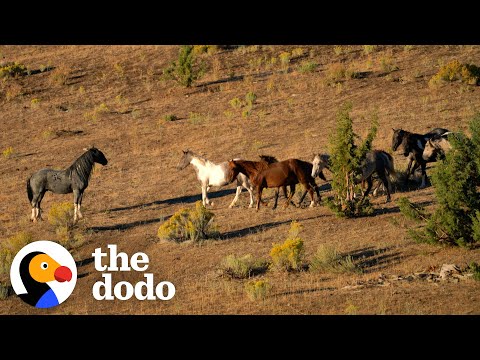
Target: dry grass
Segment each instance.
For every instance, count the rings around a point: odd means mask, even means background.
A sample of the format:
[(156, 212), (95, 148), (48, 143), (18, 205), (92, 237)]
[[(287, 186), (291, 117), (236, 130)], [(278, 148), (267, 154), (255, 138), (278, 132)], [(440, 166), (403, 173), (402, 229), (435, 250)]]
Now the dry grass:
[[(371, 199), (377, 211), (374, 217), (347, 220), (335, 218), (326, 207), (271, 209), (272, 194), (266, 195), (269, 207), (262, 206), (258, 213), (248, 208), (248, 194), (242, 193), (237, 208), (229, 209), (235, 185), (210, 189), (220, 240), (206, 242), (202, 247), (158, 241), (156, 235), (161, 220), (199, 199), (200, 188), (193, 169), (175, 170), (183, 149), (190, 148), (216, 162), (238, 157), (255, 160), (264, 152), (285, 159), (293, 157), (311, 161), (313, 153), (327, 151), (328, 135), (334, 127), (335, 112), (345, 100), (353, 101), (354, 130), (363, 137), (369, 124), (360, 116), (377, 107), (380, 125), (374, 147), (389, 150), (392, 126), (423, 133), (435, 126), (464, 131), (480, 90), (478, 86), (462, 92), (459, 85), (430, 89), (427, 82), (438, 70), (438, 60), (471, 63), (480, 57), (480, 47), (415, 46), (411, 51), (404, 51), (403, 45), (392, 47), (392, 63), (400, 69), (391, 73), (393, 78), (408, 77), (408, 82), (385, 81), (378, 58), (385, 55), (385, 45), (366, 56), (362, 46), (343, 47), (342, 55), (336, 57), (331, 46), (303, 46), (304, 51), (318, 66), (314, 73), (290, 71), (299, 65), (291, 55), (296, 46), (249, 47), (242, 50), (222, 50), (210, 56), (219, 58), (215, 77), (222, 80), (221, 91), (207, 91), (216, 84), (186, 90), (158, 80), (161, 70), (177, 57), (178, 47), (170, 46), (8, 46), (0, 49), (6, 60), (25, 64), (28, 69), (38, 69), (43, 63), (72, 70), (65, 85), (51, 84), (51, 71), (8, 81), (19, 86), (17, 95), (8, 99), (1, 88), (0, 139), (2, 150), (11, 145), (18, 155), (7, 160), (0, 158), (0, 232), (3, 240), (22, 230), (35, 231), (36, 238), (53, 239), (57, 235), (47, 222), (32, 225), (28, 220), (30, 210), (24, 187), (25, 179), (41, 167), (63, 168), (70, 165), (88, 144), (93, 144), (106, 154), (110, 164), (95, 171), (83, 200), (85, 223), (91, 229), (86, 243), (77, 250), (79, 259), (89, 258), (96, 247), (117, 244), (119, 249), (130, 254), (140, 251), (147, 253), (150, 259), (149, 271), (159, 280), (170, 280), (178, 290), (173, 300), (166, 302), (147, 301), (101, 302), (89, 297), (93, 284), (101, 278), (91, 263), (79, 267), (80, 278), (71, 297), (59, 308), (46, 309), (46, 313), (103, 314), (339, 314), (351, 313), (372, 314), (479, 314), (479, 284), (473, 280), (434, 285), (426, 282), (397, 283), (389, 287), (368, 287), (354, 291), (341, 289), (358, 281), (372, 279), (382, 274), (403, 274), (438, 267), (445, 263), (467, 264), (473, 261), (480, 262), (480, 250), (449, 249), (414, 243), (406, 238), (406, 229), (392, 222), (402, 217), (394, 201), (385, 205), (383, 197)], [(303, 223), (306, 257), (311, 260), (318, 245), (328, 243), (363, 266), (364, 273), (268, 273), (269, 293), (262, 302), (252, 302), (246, 295), (243, 283), (216, 277), (215, 269), (228, 254), (247, 254), (266, 259), (273, 244), (283, 242), (293, 219)], [(365, 78), (343, 81), (341, 91), (324, 84), (325, 72), (332, 61), (341, 62), (348, 69), (355, 63), (363, 71), (371, 71)], [(129, 109), (139, 109), (135, 117), (130, 113), (104, 112), (94, 121), (86, 121), (83, 115), (103, 103), (113, 111), (117, 94), (129, 100)], [(235, 97), (243, 98), (247, 92), (254, 92), (258, 99), (252, 115), (243, 118), (228, 103)], [(392, 194), (393, 200), (404, 195), (428, 208), (436, 206), (432, 187)], [(0, 313), (32, 314), (36, 311), (13, 297), (0, 303)], [(270, 69), (271, 75), (252, 74), (248, 61), (265, 56), (277, 59)], [(72, 195), (54, 195), (47, 193), (42, 204), (46, 212), (54, 202), (72, 201)], [(81, 135), (44, 139), (42, 131), (83, 130)], [(143, 273), (115, 273), (115, 281), (142, 281)], [(145, 76), (151, 68), (154, 72), (151, 88), (146, 93)], [(175, 114), (179, 120), (159, 123), (165, 114)], [(400, 154), (394, 154), (396, 166), (401, 167), (407, 160)], [(31, 110), (30, 105), (33, 98), (41, 98), (41, 106)], [(115, 75), (114, 63), (122, 64), (123, 77)], [(215, 80), (207, 73), (200, 85)], [(371, 69), (364, 66), (371, 56)], [(248, 77), (246, 82), (231, 75)], [(224, 115), (225, 111), (236, 112), (230, 117)]]

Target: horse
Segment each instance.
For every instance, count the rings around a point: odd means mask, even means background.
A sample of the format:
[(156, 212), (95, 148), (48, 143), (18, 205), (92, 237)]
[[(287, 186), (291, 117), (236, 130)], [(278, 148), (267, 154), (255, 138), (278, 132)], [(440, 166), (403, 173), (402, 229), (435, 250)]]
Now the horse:
[[(257, 200), (256, 211), (259, 210), (263, 188), (277, 188), (289, 185), (294, 186), (299, 183), (303, 185), (305, 189), (305, 195), (308, 190), (311, 197), (311, 202), (310, 207), (313, 207), (315, 202), (313, 189), (317, 194), (317, 196), (320, 200), (320, 195), (314, 179), (311, 175), (312, 164), (308, 162), (297, 159), (290, 159), (270, 164), (267, 168), (259, 172), (250, 180), (257, 190)], [(286, 208), (290, 203), (294, 193), (294, 187), (293, 187), (291, 192), (284, 207)], [(278, 196), (278, 192), (277, 190), (275, 200), (275, 205), (277, 204)], [(232, 165), (233, 161), (230, 164)]]
[(87, 151), (74, 161), (69, 167), (64, 170), (55, 170), (47, 168), (39, 170), (27, 179), (27, 195), (32, 208), (31, 220), (36, 223), (37, 219), (42, 220), (41, 215), (42, 211), (40, 205), (46, 191), (50, 191), (56, 194), (65, 194), (74, 192), (74, 222), (83, 217), (81, 210), (81, 206), (84, 192), (88, 185), (95, 162), (105, 166), (109, 162), (101, 151), (95, 147), (91, 147), (83, 150)]
[(448, 132), (441, 135), (437, 135), (428, 140), (427, 140), (422, 156), (424, 160), (428, 162), (432, 159), (437, 157), (441, 159), (445, 157), (445, 155), (452, 147), (450, 142), (448, 139), (448, 135), (452, 133)]
[[(384, 151), (380, 150), (374, 150), (367, 152), (365, 158), (361, 164), (359, 171), (361, 174), (361, 179), (358, 181), (362, 183), (362, 190), (364, 187), (365, 180), (367, 183), (367, 189), (363, 194), (362, 201), (369, 193), (373, 185), (373, 174), (377, 174), (381, 181), (387, 193), (387, 197), (386, 202), (390, 202), (391, 198), (390, 194), (391, 190), (391, 184), (389, 180), (389, 176), (394, 176), (395, 174), (393, 157)], [(321, 174), (324, 168), (325, 168), (331, 171), (331, 165), (330, 156), (327, 154), (314, 154), (313, 165), (311, 176), (315, 177)], [(377, 193), (380, 183), (374, 191), (374, 195)]]
[(421, 167), (422, 175), (422, 182), (419, 188), (425, 188), (427, 179), (426, 170), (426, 163), (436, 161), (435, 157), (427, 161), (423, 159), (423, 152), (426, 142), (435, 135), (441, 135), (450, 131), (443, 128), (436, 128), (425, 134), (419, 134), (413, 133), (400, 129), (393, 129), (392, 144), (392, 150), (396, 151), (401, 144), (403, 148), (403, 155), (409, 159), (409, 162), (407, 167), (405, 183), (407, 182), (410, 175), (414, 173), (418, 167)]
[[(208, 193), (210, 186), (223, 186), (232, 183), (236, 177), (237, 183), (236, 195), (229, 206), (230, 209), (235, 205), (243, 188), (248, 190), (250, 197), (250, 201), (249, 208), (253, 207), (254, 202), (253, 197), (253, 188), (247, 175), (240, 173), (234, 176), (230, 176), (231, 170), (228, 165), (228, 162), (223, 162), (219, 164), (216, 164), (198, 155), (187, 149), (183, 151), (183, 155), (177, 166), (177, 170), (182, 170), (190, 164), (194, 167), (197, 175), (197, 179), (201, 182), (202, 194), (202, 202), (204, 206), (209, 205)], [(274, 157), (263, 155), (259, 157), (262, 159), (256, 166), (265, 166), (270, 162), (278, 161)]]

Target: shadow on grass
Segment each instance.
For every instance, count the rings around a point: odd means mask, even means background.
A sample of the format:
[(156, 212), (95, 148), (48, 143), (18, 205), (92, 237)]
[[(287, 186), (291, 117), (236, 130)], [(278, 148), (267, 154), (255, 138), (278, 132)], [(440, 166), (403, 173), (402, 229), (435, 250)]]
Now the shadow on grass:
[(365, 248), (357, 250), (344, 254), (346, 256), (351, 256), (352, 260), (358, 267), (362, 269), (362, 272), (367, 274), (388, 268), (391, 265), (397, 263), (402, 260), (409, 256), (404, 255), (399, 252), (391, 252), (392, 248), (390, 247), (379, 248), (379, 249), (372, 247), (365, 247)]
[(300, 294), (313, 293), (323, 291), (333, 291), (337, 289), (334, 287), (318, 287), (320, 288), (305, 289), (295, 290), (278, 293), (267, 296), (268, 298), (273, 297), (283, 296), (290, 295)]
[(156, 218), (145, 220), (141, 220), (133, 222), (120, 224), (102, 226), (98, 226), (87, 228), (87, 231), (91, 231), (95, 232), (106, 231), (119, 230), (121, 231), (130, 229), (135, 227), (142, 226), (162, 221), (167, 220), (172, 216), (170, 215), (168, 216), (167, 216)]
[[(194, 203), (202, 200), (201, 194), (196, 195), (191, 195), (168, 199), (163, 200), (159, 200), (147, 203), (133, 205), (129, 206), (119, 207), (106, 210), (111, 212), (118, 211), (129, 210), (157, 205), (166, 204), (171, 205), (185, 203)], [(211, 199), (233, 194), (236, 192), (236, 189), (224, 189), (217, 191), (208, 193), (208, 198)]]

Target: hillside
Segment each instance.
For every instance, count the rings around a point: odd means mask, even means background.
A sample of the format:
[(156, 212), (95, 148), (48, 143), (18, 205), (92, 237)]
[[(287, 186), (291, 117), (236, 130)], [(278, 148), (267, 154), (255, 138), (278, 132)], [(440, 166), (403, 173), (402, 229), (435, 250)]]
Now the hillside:
[[(376, 209), (375, 216), (348, 220), (335, 217), (326, 206), (279, 209), (261, 208), (258, 213), (248, 207), (248, 194), (243, 192), (236, 208), (228, 209), (236, 185), (210, 189), (220, 240), (206, 241), (202, 246), (159, 241), (156, 231), (164, 219), (183, 207), (192, 207), (202, 194), (192, 166), (180, 171), (175, 168), (186, 148), (217, 162), (239, 157), (256, 161), (259, 154), (271, 154), (279, 159), (296, 158), (312, 161), (314, 153), (327, 151), (328, 137), (334, 128), (336, 111), (346, 102), (351, 102), (355, 131), (363, 137), (368, 130), (370, 113), (377, 112), (380, 126), (373, 147), (390, 151), (392, 127), (422, 133), (436, 127), (464, 131), (480, 100), (480, 87), (454, 82), (433, 88), (427, 83), (442, 65), (453, 59), (480, 66), (480, 46), (411, 46), (254, 46), (222, 49), (198, 55), (206, 67), (205, 75), (189, 89), (161, 79), (162, 70), (177, 58), (178, 46), (0, 46), (0, 62), (18, 62), (33, 70), (32, 75), (0, 79), (0, 150), (12, 147), (13, 155), (0, 157), (0, 242), (21, 231), (31, 232), (35, 239), (56, 239), (58, 235), (48, 221), (32, 224), (24, 182), (34, 172), (45, 167), (66, 168), (91, 144), (102, 150), (110, 162), (106, 167), (97, 166), (84, 196), (83, 209), (86, 242), (73, 253), (77, 261), (90, 258), (94, 249), (111, 243), (131, 255), (138, 251), (148, 254), (155, 281), (170, 280), (178, 290), (172, 301), (97, 301), (90, 296), (93, 284), (101, 278), (90, 261), (78, 268), (81, 277), (68, 301), (43, 313), (66, 314), (480, 314), (480, 286), (474, 279), (436, 282), (412, 277), (403, 281), (378, 281), (382, 278), (439, 270), (444, 263), (464, 267), (472, 261), (480, 262), (480, 251), (420, 244), (406, 237), (407, 227), (395, 201), (403, 195), (431, 210), (436, 204), (433, 188), (391, 194), (393, 202), (386, 204), (384, 195), (371, 199)], [(363, 269), (361, 274), (314, 273), (309, 271), (287, 274), (270, 271), (260, 276), (271, 284), (270, 295), (263, 301), (252, 302), (245, 296), (244, 281), (219, 278), (217, 270), (222, 259), (229, 254), (248, 254), (267, 259), (273, 243), (284, 242), (292, 219), (302, 223), (307, 260), (311, 258), (320, 244), (330, 244), (343, 254), (350, 254)], [(33, 314), (37, 312), (14, 295), (0, 302), (0, 314)], [(258, 96), (249, 116), (229, 103), (235, 98), (243, 100), (249, 91)], [(73, 196), (46, 194), (42, 203), (45, 221), (53, 203), (72, 202)], [(114, 273), (115, 281), (126, 280), (134, 283), (143, 279), (141, 272)], [(393, 154), (397, 169), (405, 169), (407, 161), (400, 152)], [(165, 121), (165, 115), (176, 115), (175, 121)], [(323, 190), (328, 188), (323, 181), (316, 179)]]

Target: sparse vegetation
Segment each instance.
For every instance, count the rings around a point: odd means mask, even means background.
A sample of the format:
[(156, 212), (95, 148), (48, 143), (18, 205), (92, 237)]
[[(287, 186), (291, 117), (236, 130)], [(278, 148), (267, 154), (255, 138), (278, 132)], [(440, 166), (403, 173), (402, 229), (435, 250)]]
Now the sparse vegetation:
[(240, 279), (245, 279), (262, 273), (266, 271), (268, 267), (268, 265), (266, 261), (262, 259), (258, 259), (254, 258), (251, 254), (247, 254), (243, 256), (239, 257), (232, 254), (224, 258), (221, 263), (220, 268), (223, 275), (231, 278)]
[(473, 64), (463, 64), (455, 59), (440, 67), (440, 70), (430, 79), (429, 84), (430, 87), (434, 87), (438, 85), (443, 82), (450, 82), (459, 80), (463, 82), (471, 85), (475, 85), (479, 84), (480, 80), (480, 67)]
[(247, 282), (245, 285), (245, 290), (249, 299), (252, 301), (263, 300), (266, 298), (269, 292), (271, 287), (267, 280), (254, 280)]
[(189, 240), (195, 242), (199, 242), (219, 236), (215, 225), (213, 223), (214, 217), (214, 213), (206, 209), (203, 205), (201, 201), (197, 201), (194, 209), (184, 208), (178, 211), (169, 219), (160, 226), (157, 234), (160, 239), (167, 240), (172, 240), (176, 242), (183, 242)]
[(14, 77), (26, 74), (27, 72), (27, 67), (24, 65), (20, 63), (16, 62), (10, 62), (12, 63), (0, 64), (0, 78), (9, 77)]
[(311, 73), (315, 71), (318, 66), (318, 64), (314, 61), (310, 61), (306, 60), (302, 62), (301, 62), (298, 69), (300, 73)]
[(164, 114), (163, 120), (169, 122), (175, 121), (179, 119), (178, 118), (176, 115), (172, 114), (166, 114), (165, 116)]
[(304, 55), (304, 49), (300, 48), (296, 48), (292, 50), (291, 55), (293, 57), (299, 57)]
[(377, 47), (377, 45), (364, 45), (363, 50), (366, 55), (370, 55), (369, 54), (376, 51)]
[(469, 265), (469, 266), (470, 273), (471, 271), (473, 275), (473, 279), (477, 281), (480, 281), (480, 265), (475, 262), (471, 262)]
[(361, 272), (361, 269), (356, 266), (353, 261), (352, 257), (349, 255), (345, 256), (341, 256), (333, 246), (328, 245), (324, 244), (319, 246), (310, 264), (310, 269), (314, 271), (328, 272), (339, 273), (356, 273)]
[(299, 234), (302, 229), (302, 225), (294, 220), (291, 224), (288, 236), (284, 243), (280, 244), (274, 244), (270, 252), (270, 256), (272, 260), (272, 266), (274, 269), (286, 271), (301, 270), (303, 264), (304, 254), (304, 242), (299, 236)]
[(11, 157), (14, 153), (14, 151), (13, 147), (10, 146), (8, 147), (2, 151), (2, 154), (5, 159), (7, 159)]
[(0, 275), (9, 275), (11, 265), (14, 258), (18, 251), (28, 244), (34, 241), (32, 234), (24, 231), (20, 231), (6, 240), (0, 243)]
[[(425, 214), (420, 210), (416, 208), (406, 199), (402, 199), (401, 203), (404, 204), (401, 208), (403, 214), (408, 217), (424, 220), (423, 227), (417, 230), (409, 229), (409, 236), (420, 242), (447, 244), (452, 245), (469, 246), (480, 241), (480, 195), (476, 188), (480, 181), (480, 174), (476, 160), (479, 150), (471, 140), (461, 133), (451, 138), (452, 149), (447, 153), (444, 161), (438, 163), (432, 175), (432, 181), (438, 203), (437, 209), (431, 214)], [(477, 123), (480, 119), (477, 115), (471, 120), (470, 127), (474, 132), (471, 137), (476, 137), (480, 135), (476, 130), (480, 128)]]
[(53, 226), (58, 237), (58, 242), (68, 250), (76, 249), (83, 244), (85, 240), (81, 229), (74, 224), (74, 205), (70, 202), (65, 202), (61, 203), (56, 203), (52, 204), (48, 213), (48, 221)]
[(335, 45), (333, 48), (334, 53), (337, 57), (338, 56), (343, 54), (343, 47), (339, 45)]
[(189, 45), (185, 45), (180, 48), (178, 59), (177, 61), (173, 61), (170, 66), (166, 68), (163, 72), (165, 78), (168, 79), (173, 80), (185, 87), (190, 87), (194, 82), (202, 77), (205, 71), (205, 64), (196, 62), (195, 56), (193, 50), (193, 46)]
[(372, 213), (373, 209), (368, 199), (357, 195), (362, 193), (360, 185), (356, 182), (356, 175), (361, 164), (367, 152), (371, 150), (372, 144), (377, 132), (378, 122), (376, 114), (373, 114), (371, 118), (371, 127), (365, 139), (359, 146), (355, 144), (355, 140), (360, 137), (353, 132), (353, 122), (350, 116), (351, 104), (348, 103), (343, 105), (337, 113), (337, 126), (334, 132), (329, 136), (329, 151), (331, 155), (331, 169), (333, 174), (332, 187), (335, 196), (327, 201), (327, 206), (338, 216), (354, 217), (368, 215)]

